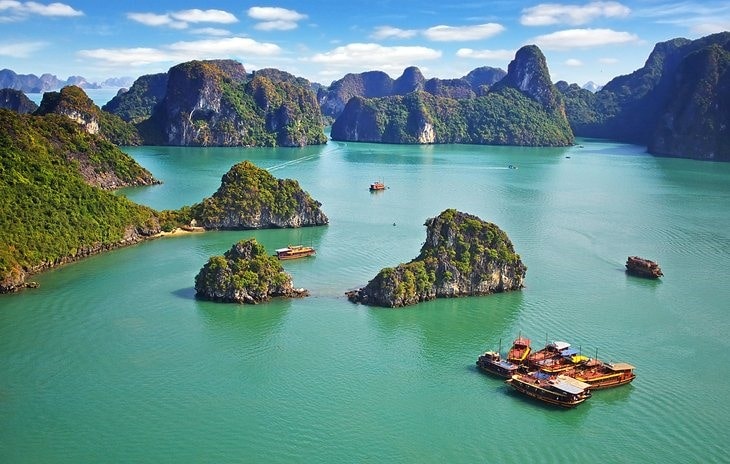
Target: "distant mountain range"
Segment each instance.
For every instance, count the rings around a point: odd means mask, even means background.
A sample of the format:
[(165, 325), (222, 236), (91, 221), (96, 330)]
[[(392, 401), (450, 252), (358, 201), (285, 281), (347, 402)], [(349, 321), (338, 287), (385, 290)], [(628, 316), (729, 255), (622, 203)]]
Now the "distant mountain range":
[(90, 82), (85, 78), (81, 76), (71, 76), (64, 81), (51, 74), (45, 73), (39, 77), (33, 74), (18, 74), (11, 70), (3, 68), (0, 72), (0, 88), (6, 88), (18, 90), (28, 93), (40, 93), (48, 91), (57, 90), (69, 85), (74, 85), (86, 89), (113, 88), (121, 88), (131, 86), (135, 79), (131, 77), (110, 78), (98, 83), (94, 82)]
[[(38, 114), (65, 113), (94, 128), (98, 122), (99, 133), (114, 142), (172, 145), (213, 146), (299, 146), (324, 143), (323, 124), (332, 124), (331, 138), (338, 140), (392, 143), (471, 143), (509, 145), (561, 146), (572, 143), (574, 136), (600, 138), (645, 145), (648, 152), (656, 155), (730, 162), (730, 31), (692, 40), (680, 38), (657, 44), (643, 67), (628, 75), (616, 77), (601, 88), (590, 81), (582, 86), (561, 81), (553, 85), (542, 53), (536, 46), (526, 46), (517, 54), (508, 71), (487, 67), (477, 68), (465, 76), (453, 79), (426, 79), (417, 67), (408, 67), (396, 80), (379, 70), (347, 75), (326, 87), (275, 69), (264, 69), (248, 73), (240, 63), (228, 60), (197, 61), (177, 65), (165, 73), (142, 76), (101, 109), (86, 108), (85, 97), (74, 91), (53, 95), (38, 109), (10, 89), (0, 95), (0, 107)], [(95, 88), (78, 75), (62, 81), (51, 75), (19, 75), (7, 69), (0, 71), (0, 88), (20, 88), (30, 92), (56, 87)], [(127, 83), (117, 78), (104, 81), (115, 86)], [(105, 118), (110, 112), (120, 119)]]

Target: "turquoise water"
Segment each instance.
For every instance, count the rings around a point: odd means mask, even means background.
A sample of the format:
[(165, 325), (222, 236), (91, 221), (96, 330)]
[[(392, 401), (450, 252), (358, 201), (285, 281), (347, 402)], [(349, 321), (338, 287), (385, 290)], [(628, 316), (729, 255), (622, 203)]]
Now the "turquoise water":
[[(205, 149), (145, 147), (126, 150), (165, 183), (120, 193), (156, 208), (175, 208), (213, 194), (230, 165), (248, 158), (278, 177), (294, 178), (321, 203), (331, 225), (297, 230), (216, 232), (160, 239), (91, 258), (38, 276), (40, 289), (0, 297), (0, 463), (149, 462), (455, 462), (728, 462), (730, 418), (729, 347), (730, 164), (653, 158), (635, 146), (586, 140), (581, 148), (554, 149), (466, 146), (401, 146), (337, 143), (300, 149)], [(424, 220), (452, 207), (494, 222), (507, 232), (528, 268), (525, 290), (508, 294), (434, 301), (398, 311), (350, 304), (342, 293), (367, 282), (380, 268), (415, 258), (425, 237)], [(508, 345), (520, 332), (539, 347), (548, 339), (567, 340), (587, 354), (635, 364), (638, 377), (632, 385), (598, 392), (586, 403), (570, 411), (551, 409), (510, 392), (502, 381), (476, 372), (474, 362), (482, 351)], [(193, 278), (205, 261), (245, 237), (255, 237), (271, 250), (289, 243), (313, 244), (318, 256), (284, 264), (297, 285), (310, 289), (309, 298), (250, 306), (224, 305), (194, 300)], [(657, 282), (628, 277), (622, 268), (628, 254), (658, 260), (666, 276)], [(367, 186), (382, 179), (390, 189), (371, 195)]]

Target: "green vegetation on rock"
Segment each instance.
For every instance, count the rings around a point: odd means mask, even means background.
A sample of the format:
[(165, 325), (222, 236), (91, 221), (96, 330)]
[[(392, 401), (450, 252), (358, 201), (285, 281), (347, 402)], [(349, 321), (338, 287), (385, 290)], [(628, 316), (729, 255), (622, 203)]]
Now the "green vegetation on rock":
[(292, 289), (291, 276), (286, 273), (277, 258), (267, 254), (265, 248), (254, 239), (241, 240), (222, 256), (212, 256), (195, 277), (195, 284), (196, 294), (198, 298), (216, 301), (246, 303), (254, 304), (268, 300), (273, 296), (304, 296), (306, 291)]
[(133, 183), (147, 172), (109, 142), (87, 133), (75, 122), (64, 116), (52, 114), (43, 117), (18, 114), (7, 110), (0, 110), (0, 233), (0, 291), (8, 291), (22, 284), (26, 274), (127, 242), (134, 241), (140, 236), (156, 233), (159, 229), (154, 211), (90, 185), (80, 172), (81, 164), (98, 175), (114, 171), (128, 182)]

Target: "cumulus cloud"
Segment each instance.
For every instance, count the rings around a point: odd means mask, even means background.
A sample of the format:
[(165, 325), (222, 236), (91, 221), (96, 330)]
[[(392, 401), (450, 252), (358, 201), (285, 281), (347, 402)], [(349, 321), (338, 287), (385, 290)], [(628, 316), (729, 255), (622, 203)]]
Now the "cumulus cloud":
[(497, 50), (476, 50), (469, 48), (462, 48), (456, 51), (456, 56), (462, 58), (467, 58), (489, 60), (511, 60), (515, 55), (515, 51), (503, 49)]
[(398, 46), (388, 47), (373, 43), (351, 43), (326, 52), (313, 55), (308, 61), (321, 64), (327, 68), (321, 71), (327, 73), (333, 68), (340, 69), (346, 69), (351, 72), (358, 71), (367, 71), (375, 69), (393, 72), (400, 72), (408, 66), (416, 65), (422, 61), (438, 59), (443, 55), (440, 51), (420, 46)]
[(434, 41), (465, 41), (478, 40), (492, 37), (500, 33), (505, 30), (504, 26), (496, 23), (488, 23), (479, 25), (465, 26), (454, 26), (440, 25), (429, 28), (423, 31), (423, 35), (427, 38)]
[(208, 39), (193, 41), (181, 41), (158, 48), (97, 49), (82, 50), (77, 53), (80, 57), (99, 60), (104, 65), (117, 67), (134, 66), (142, 66), (157, 63), (171, 62), (176, 63), (199, 59), (234, 58), (253, 55), (269, 57), (280, 53), (281, 49), (276, 44), (258, 42), (250, 38), (242, 37), (231, 37), (218, 39)]
[(247, 13), (249, 17), (260, 22), (255, 25), (255, 29), (267, 31), (274, 30), (290, 30), (298, 27), (298, 22), (307, 18), (308, 16), (293, 10), (277, 7), (265, 7), (255, 6), (248, 9)]
[(546, 50), (563, 50), (579, 48), (590, 48), (607, 45), (612, 45), (639, 42), (640, 40), (635, 34), (607, 29), (569, 29), (535, 37), (532, 42)]
[(559, 24), (580, 25), (586, 24), (596, 19), (603, 17), (612, 18), (629, 16), (631, 9), (615, 1), (596, 1), (582, 5), (575, 5), (546, 3), (523, 9), (520, 20), (521, 24), (528, 26), (539, 26)]
[(148, 13), (127, 13), (127, 17), (136, 22), (152, 27), (165, 26), (175, 29), (186, 29), (190, 23), (209, 23), (228, 24), (237, 22), (239, 20), (232, 14), (223, 10), (211, 9), (207, 10), (193, 9), (189, 9), (164, 14)]
[(16, 42), (0, 43), (0, 56), (6, 56), (16, 58), (24, 58), (45, 47), (48, 43), (40, 41), (31, 41), (27, 42)]
[(220, 37), (232, 35), (230, 31), (226, 29), (207, 27), (209, 28), (200, 28), (192, 30), (190, 32), (201, 35), (216, 36)]
[(44, 4), (37, 2), (24, 2), (13, 0), (0, 0), (0, 22), (22, 21), (32, 15), (36, 15), (48, 17), (72, 17), (85, 15), (82, 11), (75, 9), (67, 4), (56, 2), (48, 4)]
[(570, 67), (578, 67), (583, 66), (583, 62), (577, 59), (567, 59), (564, 64)]
[(390, 26), (380, 26), (376, 27), (371, 37), (377, 40), (392, 38), (411, 38), (415, 36), (419, 31), (411, 29), (407, 30), (398, 28)]
[(721, 32), (730, 31), (730, 20), (722, 21), (718, 21), (714, 19), (710, 20), (695, 21), (690, 27), (691, 32), (698, 35), (703, 36)]

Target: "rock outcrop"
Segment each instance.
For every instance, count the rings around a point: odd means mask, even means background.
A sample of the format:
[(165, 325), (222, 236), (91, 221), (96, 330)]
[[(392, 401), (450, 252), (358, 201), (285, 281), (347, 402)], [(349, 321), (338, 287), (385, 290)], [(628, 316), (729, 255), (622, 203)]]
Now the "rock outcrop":
[(567, 146), (572, 144), (574, 139), (566, 114), (562, 96), (551, 82), (544, 57), (536, 46), (526, 46), (519, 50), (510, 65), (508, 74), (489, 89), (484, 83), (480, 85), (479, 92), (486, 92), (483, 96), (457, 99), (452, 97), (467, 90), (451, 83), (447, 91), (439, 88), (448, 81), (426, 81), (425, 87), (440, 95), (416, 90), (404, 96), (373, 98), (352, 97), (332, 126), (331, 135), (333, 140), (408, 144), (439, 143), (460, 143), (528, 146)]
[(265, 248), (254, 239), (249, 239), (238, 242), (222, 256), (211, 257), (196, 276), (195, 281), (196, 298), (221, 302), (229, 302), (255, 304), (269, 300), (273, 297), (301, 297), (309, 295), (306, 289), (294, 289), (291, 276), (285, 272), (279, 261), (274, 257), (267, 254)]
[(730, 161), (730, 68), (730, 32), (724, 32), (693, 40), (678, 38), (656, 44), (643, 67), (628, 75), (616, 77), (594, 94), (567, 89), (565, 96), (567, 109), (573, 130), (578, 136), (604, 138), (647, 146), (649, 152), (657, 155), (719, 161)]
[[(307, 80), (276, 70), (247, 74), (242, 64), (232, 60), (205, 60), (187, 62), (172, 67), (166, 75), (166, 88), (161, 99), (158, 90), (151, 91), (152, 78), (148, 77), (148, 84), (140, 83), (140, 91), (119, 97), (119, 104), (107, 105), (108, 109), (135, 121), (145, 144), (185, 146), (287, 146), (294, 147), (326, 143), (322, 118), (316, 96)], [(155, 77), (154, 81), (160, 83), (165, 78)]]
[(39, 107), (21, 91), (8, 88), (4, 88), (0, 90), (0, 108), (10, 109), (11, 110), (23, 114), (33, 113)]
[(426, 79), (418, 67), (408, 67), (403, 72), (401, 76), (394, 80), (382, 71), (371, 71), (358, 74), (348, 74), (341, 79), (333, 82), (328, 89), (320, 92), (318, 96), (322, 114), (327, 117), (335, 119), (343, 112), (347, 103), (354, 97), (359, 97), (367, 99), (394, 96), (402, 96), (415, 91), (424, 91), (436, 96), (460, 99), (471, 98), (485, 94), (488, 88), (506, 75), (505, 71), (497, 68), (483, 67), (472, 70), (469, 74), (460, 78), (443, 80), (436, 78)]
[(259, 168), (248, 160), (235, 165), (223, 176), (221, 185), (213, 196), (192, 207), (192, 217), (198, 225), (210, 229), (238, 229), (293, 228), (328, 224), (328, 219), (320, 208), (321, 204), (313, 199), (307, 192), (303, 191), (296, 180), (288, 179), (277, 179), (264, 169)]
[(101, 110), (87, 95), (79, 86), (67, 86), (56, 92), (45, 92), (39, 108), (33, 114), (41, 116), (49, 114), (59, 114), (65, 116), (79, 124), (85, 132), (94, 135), (98, 134), (117, 145), (139, 145), (141, 141), (136, 128), (115, 115)]
[(418, 257), (408, 263), (381, 270), (365, 287), (345, 293), (350, 301), (369, 305), (387, 307), (401, 307), (436, 298), (482, 295), (521, 289), (524, 285), (526, 268), (506, 234), (494, 224), (483, 221), (475, 216), (449, 209), (426, 221), (427, 233), (426, 240)]
[(142, 76), (135, 80), (131, 87), (126, 91), (121, 91), (105, 105), (101, 109), (118, 116), (125, 121), (133, 123), (139, 123), (147, 119), (149, 119), (155, 106), (164, 98), (167, 86), (168, 77), (168, 73), (157, 73), (159, 74), (146, 75)]

